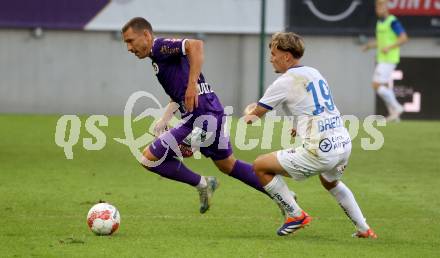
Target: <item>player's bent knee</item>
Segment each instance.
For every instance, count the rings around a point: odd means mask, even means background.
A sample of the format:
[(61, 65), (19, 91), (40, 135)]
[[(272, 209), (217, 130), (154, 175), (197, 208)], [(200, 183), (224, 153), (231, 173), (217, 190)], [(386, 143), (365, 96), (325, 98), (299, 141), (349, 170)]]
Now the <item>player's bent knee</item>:
[(319, 177), (322, 185), (325, 189), (329, 191), (330, 190), (337, 186), (337, 185), (339, 181), (337, 180), (330, 182), (328, 182), (321, 174)]
[(377, 90), (380, 86), (382, 84), (375, 82), (372, 83), (372, 88), (375, 90)]
[(215, 160), (214, 162), (217, 167), (222, 173), (229, 174), (231, 173), (234, 167), (236, 160), (234, 156), (232, 155), (227, 158), (222, 160)]
[(263, 182), (266, 176), (266, 172), (265, 174), (264, 170), (255, 170), (255, 166), (252, 168), (254, 168), (254, 172), (256, 176), (260, 182), (260, 183)]
[(257, 158), (253, 163), (253, 169), (257, 176), (259, 177), (263, 177), (266, 172), (265, 159), (265, 155), (262, 155), (258, 157)]
[(140, 164), (145, 168), (149, 170), (150, 170), (149, 163), (153, 162), (158, 160), (158, 158), (153, 155), (149, 149), (149, 146), (147, 146), (144, 150), (142, 155), (142, 159)]
[(268, 184), (273, 179), (274, 175), (269, 172), (267, 166), (266, 168), (266, 163), (264, 159), (265, 158), (258, 158), (254, 161), (253, 165), (253, 169), (258, 179), (262, 186), (264, 186)]
[(257, 160), (254, 161), (252, 165), (252, 168), (254, 172), (258, 175), (260, 172), (261, 174), (261, 166), (259, 162), (258, 161), (258, 157)]
[(228, 174), (230, 173), (232, 169), (230, 168), (229, 167), (227, 164), (220, 163), (216, 163), (217, 168), (223, 173)]

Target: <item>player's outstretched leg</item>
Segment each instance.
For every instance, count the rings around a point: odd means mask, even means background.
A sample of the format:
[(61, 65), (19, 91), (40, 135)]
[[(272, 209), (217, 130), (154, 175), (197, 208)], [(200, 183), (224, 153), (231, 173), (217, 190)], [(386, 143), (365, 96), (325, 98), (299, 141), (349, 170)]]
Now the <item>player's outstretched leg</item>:
[(241, 181), (257, 190), (266, 194), (266, 193), (253, 170), (252, 165), (246, 162), (240, 160), (236, 160), (236, 161), (233, 168), (229, 174), (229, 176), (230, 176)]
[(214, 191), (218, 188), (219, 183), (215, 177), (203, 177), (187, 168), (181, 161), (173, 157), (169, 157), (164, 160), (159, 164), (155, 164), (155, 166), (151, 166), (151, 161), (157, 161), (159, 160), (150, 150), (148, 146), (144, 151), (142, 161), (142, 166), (148, 170), (153, 172), (161, 176), (169, 179), (187, 184), (194, 187), (198, 190), (200, 199), (200, 213), (205, 213), (209, 209)]
[(311, 222), (311, 217), (300, 208), (291, 192), (288, 188), (281, 175), (278, 174), (287, 174), (277, 160), (276, 155), (273, 153), (259, 156), (254, 163), (254, 170), (265, 190), (272, 198), (276, 202), (279, 207), (283, 208), (286, 215), (284, 223), (277, 231), (278, 236), (286, 236), (304, 227)]
[(377, 238), (377, 236), (369, 226), (366, 222), (366, 220), (362, 213), (362, 212), (351, 191), (342, 181), (337, 180), (332, 182), (328, 182), (321, 174), (320, 179), (322, 184), (336, 200), (345, 213), (355, 225), (357, 232), (353, 234), (353, 237), (366, 238)]
[(263, 193), (267, 194), (263, 188), (255, 173), (254, 173), (252, 165), (243, 161), (237, 159), (231, 154), (230, 156), (224, 159), (220, 160), (213, 160), (216, 166), (224, 173), (242, 182)]
[[(220, 170), (228, 175), (237, 179), (272, 198), (264, 189), (259, 180), (253, 169), (252, 165), (243, 161), (235, 159), (233, 155), (232, 155), (226, 159), (218, 161), (214, 161)], [(287, 215), (284, 210), (282, 206), (278, 205), (279, 208), (283, 217), (285, 219)], [(291, 194), (296, 201), (296, 194), (292, 191), (290, 191)]]
[(264, 189), (271, 195), (273, 199), (280, 207), (284, 208), (286, 218), (283, 225), (276, 231), (279, 236), (285, 236), (295, 232), (310, 223), (312, 218), (305, 212), (301, 209), (295, 200), (284, 181), (280, 175), (276, 175), (269, 183), (264, 186)]

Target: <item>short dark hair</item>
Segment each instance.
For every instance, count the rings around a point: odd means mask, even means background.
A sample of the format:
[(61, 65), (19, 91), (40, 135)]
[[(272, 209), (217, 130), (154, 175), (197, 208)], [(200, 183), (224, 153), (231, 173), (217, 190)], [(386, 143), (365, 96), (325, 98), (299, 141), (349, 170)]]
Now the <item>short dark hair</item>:
[(131, 19), (122, 27), (122, 33), (126, 32), (129, 28), (131, 28), (135, 31), (140, 32), (138, 31), (148, 30), (151, 34), (153, 31), (151, 24), (144, 18), (140, 17), (135, 17)]

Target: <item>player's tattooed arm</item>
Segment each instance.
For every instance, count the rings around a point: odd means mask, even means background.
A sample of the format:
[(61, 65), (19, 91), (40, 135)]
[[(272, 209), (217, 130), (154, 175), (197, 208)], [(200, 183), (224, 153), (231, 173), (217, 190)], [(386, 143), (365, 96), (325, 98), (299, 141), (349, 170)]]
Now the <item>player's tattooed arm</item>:
[(199, 40), (189, 39), (185, 41), (185, 52), (187, 56), (189, 61), (190, 67), (188, 82), (187, 89), (185, 95), (185, 106), (187, 111), (192, 112), (198, 105), (198, 94), (197, 85), (198, 81), (201, 71), (201, 69), (204, 59), (203, 41)]
[(251, 124), (252, 123), (266, 114), (269, 110), (259, 105), (256, 104), (258, 103), (251, 103), (245, 108), (244, 113), (244, 120), (247, 124)]

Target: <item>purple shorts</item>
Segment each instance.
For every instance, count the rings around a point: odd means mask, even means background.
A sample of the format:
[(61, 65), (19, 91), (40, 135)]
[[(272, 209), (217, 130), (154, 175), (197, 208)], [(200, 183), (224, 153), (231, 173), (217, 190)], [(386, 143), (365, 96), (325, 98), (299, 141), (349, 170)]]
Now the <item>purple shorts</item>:
[(220, 160), (225, 159), (232, 154), (232, 148), (229, 140), (229, 136), (225, 135), (223, 126), (225, 118), (223, 112), (212, 112), (198, 115), (194, 112), (185, 117), (183, 122), (179, 125), (164, 133), (152, 143), (149, 147), (150, 152), (159, 159), (165, 155), (169, 158), (178, 156), (176, 154), (177, 145), (181, 143), (192, 131), (194, 127), (199, 127), (206, 131), (208, 136), (200, 147), (200, 152), (206, 157), (215, 160)]

